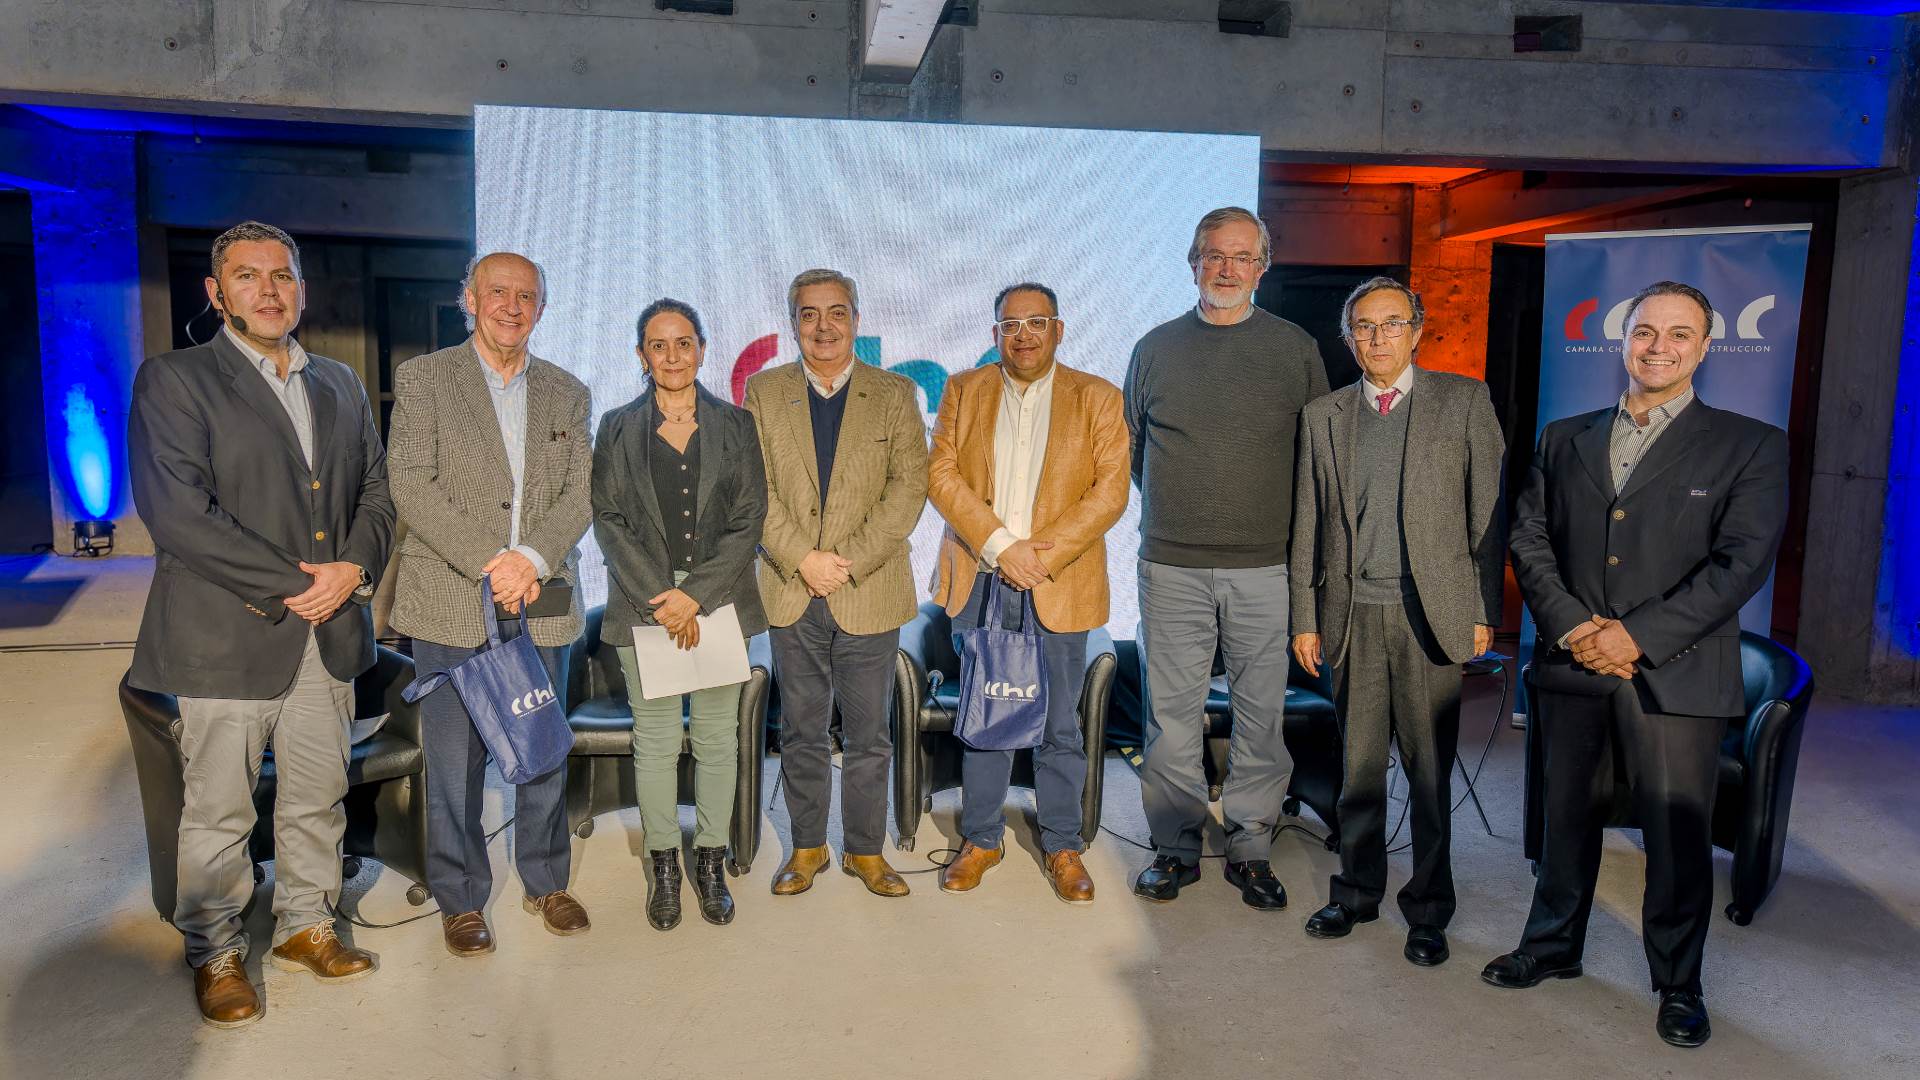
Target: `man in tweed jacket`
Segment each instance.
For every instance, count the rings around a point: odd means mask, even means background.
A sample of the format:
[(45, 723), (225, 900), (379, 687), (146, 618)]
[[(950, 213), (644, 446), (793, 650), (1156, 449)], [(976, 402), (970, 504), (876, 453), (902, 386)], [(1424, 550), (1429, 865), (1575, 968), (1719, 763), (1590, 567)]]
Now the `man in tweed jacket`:
[(789, 290), (790, 315), (803, 360), (759, 373), (749, 380), (744, 405), (756, 418), (768, 475), (768, 499), (759, 577), (782, 699), (782, 777), (791, 819), (793, 853), (772, 884), (775, 895), (802, 893), (830, 860), (825, 833), (832, 784), (827, 730), (837, 704), (842, 722), (844, 868), (880, 896), (905, 896), (909, 888), (882, 857), (891, 749), (888, 710), (900, 627), (917, 613), (907, 538), (921, 517), (927, 490), (927, 436), (914, 382), (854, 359), (858, 297), (854, 281), (832, 270), (808, 270), (796, 277)]
[(1397, 743), (1409, 786), (1414, 872), (1397, 899), (1410, 927), (1403, 955), (1415, 965), (1436, 966), (1449, 957), (1445, 931), (1456, 902), (1450, 867), (1451, 773), (1457, 744), (1462, 662), (1488, 650), (1501, 615), (1505, 560), (1500, 495), (1505, 439), (1484, 382), (1416, 367), (1413, 363), (1425, 316), (1418, 295), (1392, 278), (1375, 277), (1355, 289), (1342, 311), (1342, 331), (1362, 370), (1363, 380), (1308, 403), (1301, 415), (1290, 575), (1294, 657), (1310, 673), (1330, 663), (1343, 737), (1344, 779), (1338, 806), (1342, 865), (1331, 881), (1330, 902), (1306, 922), (1307, 934), (1332, 939), (1376, 918), (1387, 880), (1386, 819), (1389, 744)]
[[(469, 267), (461, 298), (473, 336), (458, 346), (411, 359), (395, 370), (389, 458), (395, 504), (405, 524), (392, 625), (413, 638), (415, 663), (422, 672), (453, 667), (477, 652), (486, 640), (479, 580), (489, 574), (495, 599), (512, 610), (538, 601), (544, 582), (563, 581), (570, 595), (564, 612), (530, 619), (530, 631), (557, 692), (567, 685), (567, 649), (583, 630), (580, 606), (572, 591), (579, 570), (576, 544), (590, 523), (590, 391), (571, 374), (529, 353), (527, 344), (544, 308), (545, 276), (536, 264), (514, 253), (495, 253), (478, 259)], [(450, 682), (423, 698), (422, 721), (428, 764), (428, 882), (442, 910), (446, 946), (457, 957), (490, 952), (494, 943), (482, 913), (491, 889), (491, 872), (480, 820), (487, 753)], [(588, 915), (567, 890), (571, 846), (564, 821), (564, 766), (517, 788), (514, 851), (528, 909), (555, 935), (587, 931)], [(518, 636), (520, 619), (499, 622), (502, 639)]]

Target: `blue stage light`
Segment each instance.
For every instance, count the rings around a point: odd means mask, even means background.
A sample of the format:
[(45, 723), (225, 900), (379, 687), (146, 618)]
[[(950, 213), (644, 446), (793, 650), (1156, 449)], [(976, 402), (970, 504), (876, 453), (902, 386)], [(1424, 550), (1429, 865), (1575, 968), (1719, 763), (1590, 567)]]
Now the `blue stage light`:
[[(1903, 336), (1895, 384), (1897, 397), (1892, 419), (1891, 442), (1882, 521), (1883, 533), (1875, 609), (1889, 644), (1907, 656), (1920, 656), (1920, 572), (1914, 561), (1920, 554), (1920, 500), (1915, 489), (1916, 470), (1920, 468), (1920, 421), (1910, 403), (1920, 394), (1920, 346), (1909, 333)], [(1920, 288), (1909, 282), (1901, 321), (1906, 328), (1920, 325)], [(1920, 258), (1920, 232), (1916, 231), (1911, 254)], [(1920, 229), (1920, 215), (1916, 215), (1916, 230)]]
[(80, 508), (88, 518), (101, 519), (108, 517), (114, 488), (112, 454), (108, 439), (99, 418), (99, 411), (82, 384), (74, 384), (67, 392), (64, 409), (66, 453), (72, 490)]

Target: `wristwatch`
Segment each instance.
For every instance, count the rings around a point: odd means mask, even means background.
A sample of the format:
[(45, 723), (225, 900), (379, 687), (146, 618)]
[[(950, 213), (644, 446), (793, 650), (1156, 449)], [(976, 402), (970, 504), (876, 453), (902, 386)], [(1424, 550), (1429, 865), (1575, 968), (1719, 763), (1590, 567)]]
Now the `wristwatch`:
[(373, 594), (374, 579), (366, 567), (359, 567), (359, 584), (354, 591), (355, 596), (369, 597)]

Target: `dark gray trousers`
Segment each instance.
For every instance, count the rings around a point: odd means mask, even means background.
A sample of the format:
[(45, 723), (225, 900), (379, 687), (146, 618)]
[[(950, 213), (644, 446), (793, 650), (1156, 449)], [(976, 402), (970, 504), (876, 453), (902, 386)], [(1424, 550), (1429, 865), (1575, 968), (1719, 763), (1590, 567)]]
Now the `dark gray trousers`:
[(801, 617), (789, 626), (772, 628), (770, 638), (781, 701), (781, 770), (794, 848), (824, 846), (832, 789), (829, 728), (837, 704), (840, 716), (843, 751), (841, 786), (844, 853), (852, 855), (880, 855), (885, 838), (892, 742), (889, 715), (899, 637), (898, 629), (865, 636), (840, 630), (823, 598), (812, 598)]
[[(427, 761), (428, 883), (442, 912), (454, 915), (484, 909), (492, 884), (491, 865), (481, 821), (488, 751), (450, 680), (421, 699), (421, 720)], [(567, 888), (570, 874), (571, 840), (567, 830), (564, 799), (567, 768), (565, 764), (516, 788), (512, 838), (515, 864), (526, 896), (538, 897)], [(414, 640), (414, 655), (418, 671), (451, 668), (480, 650)], [(557, 692), (565, 693), (570, 651), (565, 647), (541, 647), (537, 650)], [(520, 635), (519, 619), (500, 621), (501, 639), (510, 640)]]
[(1332, 877), (1329, 899), (1362, 913), (1376, 911), (1384, 895), (1388, 872), (1386, 825), (1389, 745), (1397, 744), (1409, 788), (1407, 813), (1411, 820), (1414, 872), (1397, 897), (1409, 925), (1447, 926), (1456, 905), (1450, 864), (1451, 810), (1450, 776), (1457, 748), (1462, 677), (1460, 667), (1446, 660), (1415, 599), (1401, 605), (1354, 604), (1345, 655), (1332, 673), (1343, 738), (1343, 784), (1337, 811), (1341, 834), (1341, 871)]

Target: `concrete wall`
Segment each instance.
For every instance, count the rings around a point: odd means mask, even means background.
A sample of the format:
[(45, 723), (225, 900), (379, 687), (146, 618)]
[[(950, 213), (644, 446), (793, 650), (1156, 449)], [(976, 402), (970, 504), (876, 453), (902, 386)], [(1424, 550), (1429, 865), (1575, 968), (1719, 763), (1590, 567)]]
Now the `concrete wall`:
[[(812, 116), (902, 115), (1001, 124), (1257, 132), (1269, 148), (1336, 155), (1631, 164), (1858, 167), (1891, 165), (1898, 151), (1902, 23), (1900, 18), (1660, 4), (1519, 4), (1481, 0), (1296, 0), (1287, 39), (1219, 34), (1214, 0), (988, 0), (974, 28), (940, 27), (910, 87), (861, 82), (861, 10), (846, 0), (740, 0), (733, 18), (659, 12), (639, 0), (524, 0), (511, 11), (487, 0), (10, 0), (0, 3), (0, 98), (157, 106), (227, 114), (462, 125), (479, 102)], [(1511, 36), (1514, 10), (1578, 12), (1586, 20), (1581, 52), (1515, 54)]]

